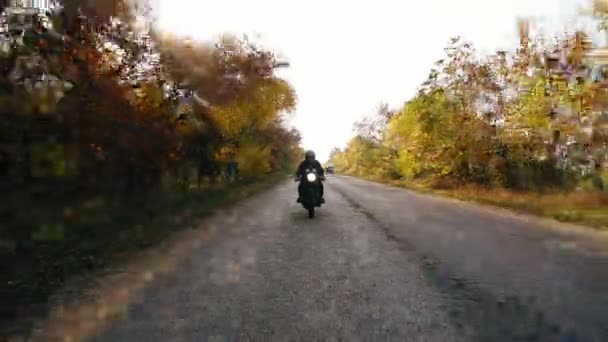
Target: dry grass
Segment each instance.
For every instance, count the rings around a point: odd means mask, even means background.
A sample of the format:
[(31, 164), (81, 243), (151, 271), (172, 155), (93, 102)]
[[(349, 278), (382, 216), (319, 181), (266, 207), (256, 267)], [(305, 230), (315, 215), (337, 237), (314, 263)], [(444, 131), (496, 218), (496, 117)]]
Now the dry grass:
[(438, 184), (435, 180), (428, 179), (415, 181), (391, 180), (372, 178), (366, 178), (373, 181), (408, 188), (412, 190), (455, 198), (462, 200), (492, 205), (511, 209), (540, 216), (550, 217), (563, 222), (577, 223), (601, 229), (608, 229), (608, 192), (594, 191), (556, 192), (543, 194), (534, 192), (515, 191), (503, 188), (489, 188), (476, 185), (464, 185), (451, 182)]
[(608, 228), (608, 192), (587, 192), (551, 193), (543, 194), (532, 192), (523, 192), (500, 188), (487, 188), (471, 185), (466, 185), (446, 190), (438, 190), (425, 187), (434, 193), (465, 200), (504, 207), (541, 216), (551, 217), (560, 221), (579, 223), (599, 228)]

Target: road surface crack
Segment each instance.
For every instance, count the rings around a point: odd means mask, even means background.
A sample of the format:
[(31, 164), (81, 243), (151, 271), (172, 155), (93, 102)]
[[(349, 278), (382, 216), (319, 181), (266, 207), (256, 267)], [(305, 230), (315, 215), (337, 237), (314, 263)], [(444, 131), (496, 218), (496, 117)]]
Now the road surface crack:
[(534, 309), (535, 298), (528, 298), (524, 300), (516, 296), (501, 298), (484, 289), (473, 280), (455, 275), (439, 259), (428, 253), (421, 252), (410, 241), (398, 237), (392, 232), (391, 228), (378, 219), (375, 215), (338, 187), (334, 187), (335, 191), (341, 195), (354, 210), (364, 215), (378, 228), (382, 230), (388, 240), (396, 243), (398, 248), (407, 254), (413, 256), (418, 263), (430, 286), (438, 290), (443, 295), (450, 318), (457, 327), (464, 329), (473, 329), (480, 340), (497, 341), (511, 341), (515, 340), (530, 341), (578, 341), (576, 332), (571, 330), (566, 331), (558, 325), (548, 321), (544, 313)]

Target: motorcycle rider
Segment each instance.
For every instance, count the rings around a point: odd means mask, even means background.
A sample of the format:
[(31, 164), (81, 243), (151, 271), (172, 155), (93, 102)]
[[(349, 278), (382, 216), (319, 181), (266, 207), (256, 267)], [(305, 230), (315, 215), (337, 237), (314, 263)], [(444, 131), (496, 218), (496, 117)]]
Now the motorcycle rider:
[[(305, 153), (305, 158), (300, 164), (296, 172), (296, 179), (299, 180), (306, 176), (306, 169), (315, 169), (317, 173), (321, 180), (325, 179), (324, 175), (324, 171), (319, 161), (317, 161), (314, 151), (310, 150)], [(298, 197), (297, 202), (300, 203), (302, 198), (303, 188), (303, 182), (300, 182), (298, 186)], [(320, 191), (321, 203), (325, 203), (323, 196), (324, 192), (323, 183), (319, 182)]]

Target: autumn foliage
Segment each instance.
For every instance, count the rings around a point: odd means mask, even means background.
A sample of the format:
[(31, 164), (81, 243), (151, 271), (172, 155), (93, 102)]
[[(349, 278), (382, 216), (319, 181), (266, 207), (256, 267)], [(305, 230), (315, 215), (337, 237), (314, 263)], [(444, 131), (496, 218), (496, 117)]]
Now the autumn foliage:
[(522, 29), (522, 41), (515, 53), (499, 52), (492, 56), (477, 55), (471, 44), (454, 37), (448, 46), (445, 58), (438, 61), (416, 96), (393, 112), (382, 106), (376, 115), (356, 124), (356, 135), (343, 150), (335, 149), (331, 158), (338, 171), (361, 176), (386, 179), (431, 180), (438, 186), (459, 186), (470, 184), (526, 190), (572, 190), (578, 184), (591, 178), (597, 189), (602, 189), (608, 157), (607, 145), (605, 68), (584, 57), (590, 52), (591, 47), (585, 34), (581, 33), (558, 39), (553, 43), (540, 37), (529, 40), (525, 24)]
[[(253, 43), (234, 37), (224, 37), (215, 42), (194, 42), (160, 32), (136, 29), (134, 18), (145, 11), (145, 7), (121, 1), (96, 1), (86, 2), (65, 0), (63, 11), (53, 16), (54, 36), (47, 32), (39, 33), (33, 45), (12, 50), (3, 60), (6, 89), (2, 101), (10, 106), (2, 107), (6, 115), (22, 118), (2, 129), (19, 132), (27, 141), (26, 150), (46, 139), (40, 136), (59, 136), (58, 144), (72, 147), (78, 152), (56, 156), (64, 161), (46, 161), (47, 166), (54, 163), (72, 164), (75, 171), (70, 175), (64, 173), (59, 177), (64, 181), (78, 183), (80, 193), (113, 190), (131, 193), (136, 189), (144, 192), (159, 187), (163, 178), (179, 178), (179, 168), (193, 169), (198, 176), (221, 177), (227, 162), (244, 166), (243, 176), (254, 177), (292, 165), (299, 142), (299, 133), (283, 128), (282, 117), (294, 109), (296, 101), (295, 92), (286, 81), (274, 76), (276, 61), (272, 52), (258, 49)], [(8, 81), (9, 73), (21, 61), (28, 61), (38, 58), (44, 71), (72, 83), (73, 87), (63, 92), (59, 98), (27, 90)], [(4, 166), (18, 178), (22, 173), (15, 164)], [(29, 165), (22, 168), (30, 176), (37, 178)], [(17, 145), (24, 143), (16, 135), (10, 143)], [(42, 116), (48, 123), (37, 123)]]

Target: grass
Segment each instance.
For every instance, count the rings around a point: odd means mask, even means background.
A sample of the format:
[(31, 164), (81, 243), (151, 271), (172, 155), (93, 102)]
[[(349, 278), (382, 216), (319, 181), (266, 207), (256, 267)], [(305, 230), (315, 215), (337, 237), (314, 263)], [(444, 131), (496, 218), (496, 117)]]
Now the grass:
[(566, 193), (560, 193), (556, 192), (543, 194), (532, 192), (517, 191), (501, 188), (490, 188), (473, 185), (466, 185), (454, 186), (448, 189), (440, 189), (434, 188), (431, 181), (427, 180), (414, 181), (398, 180), (392, 180), (364, 177), (369, 180), (406, 188), (419, 192), (444, 196), (466, 201), (506, 208), (516, 211), (554, 219), (563, 222), (577, 223), (600, 229), (608, 229), (608, 191), (578, 191)]
[(450, 190), (438, 191), (438, 193), (463, 200), (503, 207), (539, 216), (548, 217), (564, 222), (577, 223), (597, 228), (608, 229), (608, 193), (596, 191), (588, 192), (557, 193), (543, 194), (528, 192), (517, 192), (506, 189), (488, 189), (471, 186), (466, 186)]
[(21, 333), (30, 329), (28, 317), (46, 315), (46, 305), (49, 295), (70, 277), (122, 263), (135, 254), (160, 243), (176, 232), (192, 225), (199, 219), (213, 213), (218, 209), (270, 188), (286, 177), (283, 173), (275, 173), (259, 179), (237, 182), (220, 188), (169, 194), (122, 203), (102, 198), (93, 199), (79, 203), (68, 210), (59, 210), (60, 206), (53, 209), (56, 224), (46, 224), (34, 229), (28, 242), (28, 253), (14, 254), (1, 258), (2, 276), (0, 287), (0, 315), (0, 337), (6, 334)]

